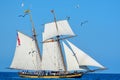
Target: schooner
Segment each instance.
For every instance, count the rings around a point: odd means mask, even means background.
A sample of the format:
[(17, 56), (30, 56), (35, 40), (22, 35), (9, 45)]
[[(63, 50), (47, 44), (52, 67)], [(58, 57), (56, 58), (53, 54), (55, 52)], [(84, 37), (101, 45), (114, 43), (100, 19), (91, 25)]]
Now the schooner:
[[(30, 16), (30, 20), (32, 24), (32, 30), (33, 34), (31, 38), (27, 35), (19, 31), (17, 33), (17, 40), (15, 54), (12, 62), (10, 66), (10, 68), (20, 70), (24, 70), (21, 72), (19, 72), (19, 76), (27, 78), (76, 78), (80, 77), (86, 73), (91, 72), (93, 72), (99, 70), (104, 70), (105, 68), (105, 67), (92, 58), (68, 40), (68, 38), (71, 38), (75, 36), (75, 34), (72, 30), (67, 20), (61, 20), (57, 21), (53, 10), (51, 11), (54, 16), (54, 22), (46, 23), (44, 26), (44, 31), (42, 34), (43, 39), (42, 44), (43, 48), (42, 52), (42, 56), (38, 46), (38, 42), (36, 36), (36, 32), (34, 26), (34, 22), (33, 24), (31, 13), (30, 15), (30, 10), (27, 10), (24, 12)], [(91, 69), (88, 67), (92, 66), (96, 68), (95, 69)]]

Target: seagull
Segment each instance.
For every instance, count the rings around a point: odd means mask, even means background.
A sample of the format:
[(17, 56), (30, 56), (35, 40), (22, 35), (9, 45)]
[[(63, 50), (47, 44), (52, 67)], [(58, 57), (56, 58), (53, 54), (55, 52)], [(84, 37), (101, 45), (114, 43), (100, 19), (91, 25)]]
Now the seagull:
[(88, 23), (87, 19), (86, 21), (81, 22), (81, 26), (86, 23)]
[(79, 8), (80, 7), (79, 4), (75, 6), (75, 8)]
[(22, 1), (21, 7), (24, 7), (24, 3)]
[(25, 15), (20, 15), (17, 17), (24, 17), (28, 14), (23, 14)]
[(70, 20), (70, 16), (66, 16), (67, 20)]

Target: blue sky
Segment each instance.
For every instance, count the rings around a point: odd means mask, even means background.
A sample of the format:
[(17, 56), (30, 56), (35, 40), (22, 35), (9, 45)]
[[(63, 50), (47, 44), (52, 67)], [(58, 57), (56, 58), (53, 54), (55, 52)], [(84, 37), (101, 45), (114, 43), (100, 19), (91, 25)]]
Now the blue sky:
[[(16, 43), (16, 31), (19, 30), (25, 33), (26, 34), (31, 35), (31, 26), (28, 15), (24, 18), (17, 17), (19, 16), (17, 15), (21, 15), (25, 9), (30, 9), (32, 10), (32, 14), (35, 25), (36, 30), (38, 35), (39, 43), (41, 42), (41, 33), (43, 32), (43, 28), (42, 24), (53, 21), (53, 16), (50, 11), (50, 10), (54, 9), (56, 13), (57, 19), (58, 20), (66, 19), (66, 16), (70, 16), (70, 18), (69, 22), (73, 30), (78, 36), (69, 40), (73, 43), (78, 47), (91, 56), (99, 62), (108, 68), (109, 69), (101, 72), (104, 73), (120, 73), (120, 45), (120, 0), (69, 0), (1, 0), (0, 5), (0, 71), (13, 71), (8, 69), (7, 69), (10, 65), (12, 61), (14, 54)], [(82, 26), (81, 27), (80, 23), (87, 20), (88, 21), (87, 23)], [(24, 3), (24, 7), (21, 7), (22, 2)], [(41, 44), (38, 45), (41, 47)]]

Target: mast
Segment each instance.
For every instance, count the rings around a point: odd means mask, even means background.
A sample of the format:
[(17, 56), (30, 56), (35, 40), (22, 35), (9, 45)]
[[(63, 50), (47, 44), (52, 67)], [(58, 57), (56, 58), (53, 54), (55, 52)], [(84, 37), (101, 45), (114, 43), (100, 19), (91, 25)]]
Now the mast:
[[(60, 42), (60, 38), (59, 33), (56, 37), (56, 39), (58, 43), (59, 48), (61, 53), (62, 60), (64, 67), (65, 73), (67, 71), (64, 58), (63, 57), (62, 49), (61, 46)], [(55, 15), (54, 10), (51, 10), (51, 14), (52, 13), (54, 17), (54, 20), (56, 27), (58, 33), (58, 28), (56, 20), (56, 16)]]
[(35, 37), (37, 37), (36, 32), (34, 27), (34, 23), (32, 19), (32, 14), (31, 16), (30, 10), (26, 10), (25, 13), (29, 15), (31, 24), (32, 24), (32, 34), (34, 41), (35, 39), (35, 44), (37, 48), (40, 58), (41, 60), (42, 58), (40, 54), (40, 50), (38, 44), (37, 38)]

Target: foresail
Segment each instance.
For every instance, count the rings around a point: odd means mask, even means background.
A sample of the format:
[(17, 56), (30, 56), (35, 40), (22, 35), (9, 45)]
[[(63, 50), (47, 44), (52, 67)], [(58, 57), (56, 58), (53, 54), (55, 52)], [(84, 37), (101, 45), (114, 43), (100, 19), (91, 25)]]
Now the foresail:
[[(47, 24), (45, 24), (45, 29), (44, 32), (45, 34), (44, 33), (45, 37), (44, 40), (50, 39), (51, 38), (60, 35), (74, 36), (75, 35), (70, 27), (69, 23), (67, 22), (67, 20), (61, 20), (61, 21), (57, 21), (56, 23), (57, 23), (57, 28), (56, 28), (55, 22), (52, 22), (52, 23), (47, 23)], [(57, 28), (58, 28), (58, 29)]]
[[(43, 50), (42, 63), (42, 70), (46, 70), (57, 71), (64, 71), (64, 63), (62, 61), (61, 54), (58, 44), (58, 42), (56, 42), (55, 43), (52, 39), (50, 40), (54, 42), (52, 42), (43, 43)], [(44, 32), (43, 34), (43, 40), (44, 38)]]
[(67, 67), (67, 71), (81, 70), (82, 70), (84, 69), (80, 69), (79, 66), (79, 65), (76, 59), (74, 54), (73, 53), (65, 43), (63, 41), (63, 45), (66, 57)]
[(35, 44), (35, 40), (34, 40), (30, 37), (20, 32), (18, 32), (17, 42), (16, 47), (15, 54), (11, 65), (10, 68), (18, 69), (27, 70), (41, 70), (41, 59), (40, 59), (38, 51)]
[(94, 59), (89, 56), (84, 52), (78, 48), (70, 42), (67, 40), (66, 40), (71, 47), (75, 54), (78, 60), (80, 65), (83, 66), (95, 66), (100, 68), (104, 68), (104, 66), (103, 66), (96, 61)]

